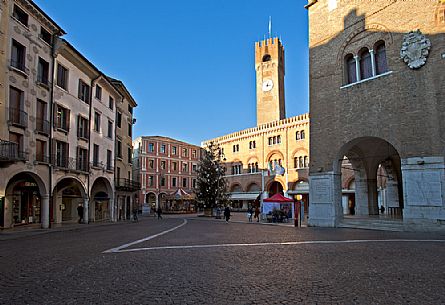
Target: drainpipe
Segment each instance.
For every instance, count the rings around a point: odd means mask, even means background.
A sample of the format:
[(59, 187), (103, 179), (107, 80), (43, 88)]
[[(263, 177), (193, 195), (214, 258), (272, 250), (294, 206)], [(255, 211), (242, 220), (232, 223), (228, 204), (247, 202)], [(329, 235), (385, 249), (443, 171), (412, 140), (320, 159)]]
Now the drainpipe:
[[(88, 137), (88, 159), (87, 157), (88, 166), (88, 168), (90, 164), (91, 142), (91, 126), (92, 118), (93, 90), (93, 86), (96, 81), (100, 78), (101, 74), (99, 72), (99, 75), (93, 79), (91, 80), (90, 84), (89, 105), (89, 116)], [(89, 199), (90, 181), (90, 177), (91, 171), (90, 167), (88, 171), (87, 182), (87, 191), (86, 198), (84, 198), (84, 223), (87, 224), (89, 223), (89, 201), (90, 197)]]

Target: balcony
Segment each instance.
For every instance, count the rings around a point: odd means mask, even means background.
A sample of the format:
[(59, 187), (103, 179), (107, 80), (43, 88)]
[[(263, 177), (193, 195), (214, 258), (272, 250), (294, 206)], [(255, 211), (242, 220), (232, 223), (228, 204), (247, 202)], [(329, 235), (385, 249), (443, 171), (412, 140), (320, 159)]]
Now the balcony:
[(87, 172), (89, 171), (88, 164), (85, 160), (78, 160), (75, 158), (63, 156), (53, 156), (53, 165), (63, 170), (72, 171), (83, 172)]
[(36, 131), (41, 134), (47, 135), (47, 137), (50, 133), (50, 122), (47, 120), (40, 118), (36, 118)]
[(20, 109), (16, 108), (9, 108), (8, 111), (9, 115), (8, 120), (8, 124), (23, 128), (27, 128), (28, 126), (28, 114), (24, 111)]
[(115, 189), (119, 191), (124, 191), (133, 192), (138, 191), (142, 188), (141, 187), (140, 183), (132, 180), (123, 178), (118, 178), (120, 179), (115, 179)]
[(47, 164), (51, 163), (51, 159), (50, 156), (45, 155), (41, 154), (36, 154), (35, 157), (35, 161), (37, 161), (39, 163), (43, 163)]
[(19, 150), (19, 145), (16, 143), (8, 141), (2, 140), (0, 140), (0, 162), (3, 163), (10, 162), (23, 161), (27, 160), (27, 154), (24, 152)]

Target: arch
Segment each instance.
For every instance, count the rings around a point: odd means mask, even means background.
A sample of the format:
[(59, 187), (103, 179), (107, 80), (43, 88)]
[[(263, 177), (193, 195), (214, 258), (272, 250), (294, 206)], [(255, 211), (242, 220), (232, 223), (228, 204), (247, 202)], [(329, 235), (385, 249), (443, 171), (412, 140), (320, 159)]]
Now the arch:
[[(378, 171), (382, 166), (389, 173), (388, 177), (394, 177), (388, 187), (388, 193), (392, 196), (388, 203), (392, 210), (399, 212), (398, 214), (402, 215), (403, 203), (403, 195), (401, 179), (401, 166), (400, 155), (394, 146), (386, 140), (375, 137), (361, 137), (352, 140), (341, 147), (338, 156), (342, 156), (335, 161), (334, 166), (334, 172), (345, 174), (343, 170), (345, 162), (349, 161), (353, 175), (343, 183), (344, 188), (351, 185), (352, 180), (355, 184), (355, 188), (354, 192), (350, 193), (354, 200), (348, 203), (344, 202), (341, 210), (348, 211), (352, 215), (358, 215), (362, 216), (379, 214), (379, 205), (380, 197), (378, 183)], [(338, 190), (343, 189), (340, 184)], [(337, 182), (341, 184), (341, 179)]]
[(257, 183), (253, 182), (249, 184), (246, 189), (247, 189), (247, 192), (260, 192), (261, 190), (260, 186)]
[(61, 177), (57, 180), (53, 189), (53, 194), (57, 192), (58, 191), (63, 190), (63, 188), (69, 187), (77, 183), (81, 186), (80, 190), (83, 198), (86, 198), (87, 196), (86, 186), (83, 181), (74, 176), (64, 176), (62, 177)]
[(284, 157), (283, 152), (282, 154), (280, 150), (275, 150), (271, 151), (267, 154), (266, 159), (268, 163), (271, 159), (273, 160), (274, 158), (271, 158), (276, 156), (278, 158), (282, 160), (284, 160)]
[(17, 224), (41, 223), (43, 218), (48, 215), (42, 215), (42, 196), (47, 195), (47, 189), (42, 179), (35, 173), (25, 171), (16, 174), (9, 179), (5, 189), (5, 208), (11, 211), (6, 215), (0, 214), (2, 226), (8, 227)]
[(56, 184), (53, 191), (53, 205), (52, 212), (54, 223), (73, 222), (77, 221), (78, 216), (77, 207), (80, 205), (84, 206), (84, 220), (85, 222), (89, 221), (85, 217), (88, 216), (88, 211), (85, 207), (85, 202), (88, 197), (84, 184), (76, 177), (66, 176), (59, 179)]
[(113, 212), (113, 199), (114, 195), (112, 187), (110, 182), (107, 178), (103, 177), (99, 177), (94, 180), (91, 188), (90, 195), (90, 216), (93, 221), (102, 221), (109, 220), (114, 218)]
[(108, 196), (110, 199), (113, 198), (113, 190), (111, 184), (111, 183), (107, 178), (103, 177), (98, 177), (93, 183), (91, 188), (90, 197), (94, 199), (95, 193), (102, 191), (107, 192)]
[(271, 181), (268, 185), (267, 189), (268, 191), (269, 197), (271, 197), (276, 194), (279, 193), (282, 195), (284, 195), (284, 189), (282, 183), (279, 181), (274, 180), (276, 181)]
[(262, 62), (266, 62), (271, 61), (271, 55), (267, 54), (265, 54), (262, 59)]
[(243, 189), (240, 183), (234, 182), (236, 183), (233, 183), (230, 187), (230, 192), (243, 192)]

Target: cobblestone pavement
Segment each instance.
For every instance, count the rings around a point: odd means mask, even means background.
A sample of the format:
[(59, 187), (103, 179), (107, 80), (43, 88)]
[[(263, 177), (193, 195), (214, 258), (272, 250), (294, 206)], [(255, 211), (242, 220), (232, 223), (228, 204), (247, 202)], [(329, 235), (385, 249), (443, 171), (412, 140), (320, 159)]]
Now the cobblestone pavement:
[[(164, 215), (164, 219), (144, 218), (140, 222), (111, 225), (80, 226), (66, 230), (56, 230), (43, 234), (24, 234), (0, 241), (0, 304), (445, 304), (445, 234), (408, 233), (345, 229), (298, 228), (233, 222), (227, 224), (223, 221), (190, 217), (186, 224), (176, 230), (130, 246), (125, 249), (140, 249), (134, 252), (103, 253), (104, 251), (163, 232), (184, 223), (182, 217), (171, 217)], [(327, 241), (347, 241), (368, 240), (361, 242), (327, 243)], [(209, 246), (221, 244), (231, 244), (225, 247)], [(282, 244), (284, 242), (304, 242), (308, 243)]]

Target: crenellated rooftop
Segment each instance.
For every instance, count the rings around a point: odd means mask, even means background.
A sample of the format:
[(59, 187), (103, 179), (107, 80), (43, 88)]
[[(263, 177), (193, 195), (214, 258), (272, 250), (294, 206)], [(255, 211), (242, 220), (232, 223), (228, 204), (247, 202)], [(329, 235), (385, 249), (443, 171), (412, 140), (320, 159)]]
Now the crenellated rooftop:
[(300, 115), (280, 120), (274, 121), (260, 125), (256, 127), (246, 129), (229, 134), (202, 142), (201, 145), (202, 147), (207, 146), (209, 142), (219, 143), (223, 144), (223, 143), (242, 139), (256, 136), (262, 134), (268, 133), (272, 133), (277, 131), (302, 125), (309, 124), (309, 113), (305, 113)]

